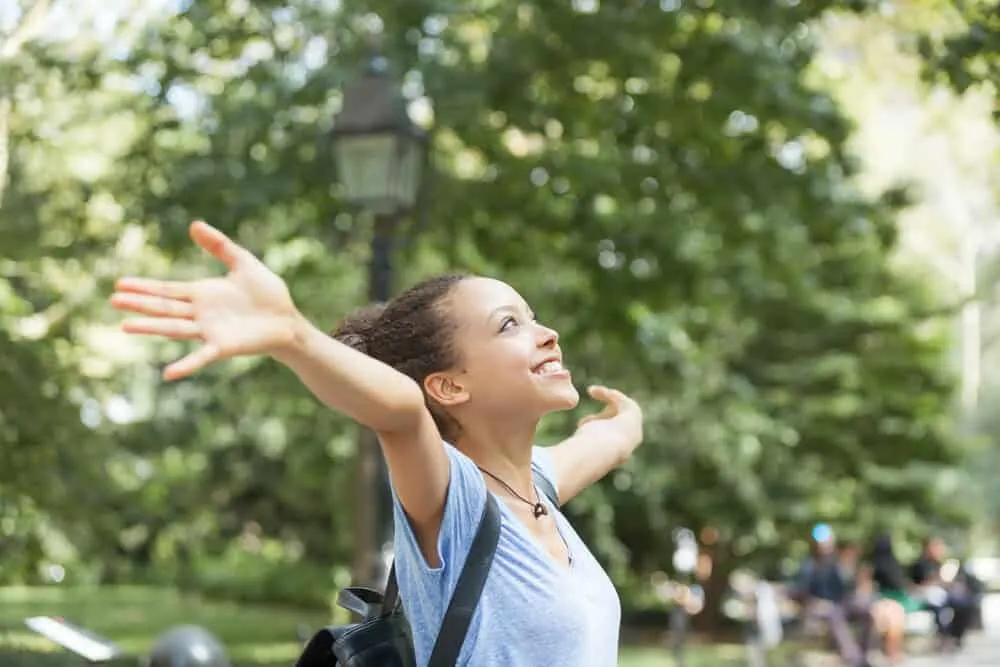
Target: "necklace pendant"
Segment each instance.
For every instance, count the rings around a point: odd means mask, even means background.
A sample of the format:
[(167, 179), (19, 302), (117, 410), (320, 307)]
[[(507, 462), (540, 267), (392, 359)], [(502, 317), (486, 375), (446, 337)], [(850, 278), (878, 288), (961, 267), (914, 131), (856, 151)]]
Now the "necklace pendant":
[(533, 511), (533, 515), (535, 519), (539, 519), (539, 518), (548, 514), (547, 508), (543, 504), (539, 502), (534, 505)]

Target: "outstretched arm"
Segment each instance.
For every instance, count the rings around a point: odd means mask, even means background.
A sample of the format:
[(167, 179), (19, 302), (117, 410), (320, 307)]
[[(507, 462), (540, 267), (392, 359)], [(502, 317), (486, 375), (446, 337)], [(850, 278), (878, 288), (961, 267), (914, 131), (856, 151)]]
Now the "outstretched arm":
[(120, 279), (111, 300), (113, 307), (141, 315), (123, 322), (125, 332), (201, 342), (201, 346), (165, 369), (164, 376), (168, 381), (186, 377), (217, 360), (237, 356), (269, 354), (289, 367), (323, 403), (376, 431), (382, 444), (397, 493), (423, 541), (436, 542), (449, 479), (449, 464), (437, 429), (425, 405), (420, 387), (412, 379), (386, 365), (339, 342), (307, 322), (297, 310), (283, 281), (248, 251), (202, 221), (191, 225), (191, 239), (229, 268), (225, 277), (193, 281), (166, 281), (137, 278)]
[(440, 434), (425, 404), (421, 389), (411, 378), (339, 342), (302, 319), (295, 327), (294, 342), (275, 353), (275, 358), (292, 370), (317, 398), (330, 407), (347, 415), (376, 432), (383, 449), (393, 486), (412, 523), (426, 557), (432, 563), (437, 557), (437, 537), (447, 493), (450, 468)]
[(600, 413), (583, 418), (572, 436), (551, 448), (550, 453), (557, 480), (560, 503), (565, 504), (584, 489), (602, 478), (613, 469), (623, 464), (642, 441), (642, 413), (639, 404), (621, 392), (601, 386), (594, 386), (587, 389), (590, 396), (606, 404)]
[(291, 323), (288, 342), (272, 352), (274, 358), (292, 370), (317, 398), (326, 405), (384, 436), (415, 431), (426, 412), (422, 391), (415, 381), (390, 367), (336, 340), (300, 316)]

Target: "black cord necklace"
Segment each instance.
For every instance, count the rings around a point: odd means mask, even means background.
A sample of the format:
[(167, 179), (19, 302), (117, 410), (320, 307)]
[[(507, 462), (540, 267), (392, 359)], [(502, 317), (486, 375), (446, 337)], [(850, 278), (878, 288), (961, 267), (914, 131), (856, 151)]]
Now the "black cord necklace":
[[(508, 484), (497, 476), (481, 467), (477, 466), (482, 472), (490, 477), (500, 484), (511, 494), (519, 500), (532, 507), (532, 513), (535, 519), (539, 519), (548, 514), (547, 508), (540, 502), (533, 502), (522, 496)], [(537, 499), (537, 488), (535, 491)]]

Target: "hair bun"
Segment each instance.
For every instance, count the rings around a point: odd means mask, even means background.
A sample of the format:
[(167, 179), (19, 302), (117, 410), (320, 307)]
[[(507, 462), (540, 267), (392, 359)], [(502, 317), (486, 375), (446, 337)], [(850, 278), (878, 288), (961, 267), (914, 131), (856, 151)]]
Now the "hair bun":
[(362, 353), (368, 354), (373, 333), (376, 329), (386, 308), (385, 304), (380, 303), (366, 306), (356, 311), (344, 319), (332, 333), (333, 337), (340, 342)]

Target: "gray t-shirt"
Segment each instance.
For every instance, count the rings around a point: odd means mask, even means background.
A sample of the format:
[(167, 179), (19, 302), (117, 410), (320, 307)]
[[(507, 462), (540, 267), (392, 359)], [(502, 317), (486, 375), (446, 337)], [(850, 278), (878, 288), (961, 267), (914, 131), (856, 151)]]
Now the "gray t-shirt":
[[(458, 666), (497, 667), (613, 667), (617, 665), (620, 622), (620, 601), (612, 582), (564, 516), (538, 492), (554, 517), (572, 558), (571, 566), (558, 563), (501, 500), (502, 524), (497, 551), (459, 658)], [(441, 567), (429, 568), (400, 503), (395, 497), (395, 553), (398, 582), (404, 609), (412, 627), (418, 667), (426, 667), (442, 620), (480, 522), (488, 490), (475, 463), (452, 446), (445, 444), (451, 467), (449, 488), (438, 543)], [(535, 447), (532, 460), (553, 485), (557, 485), (547, 450)]]

